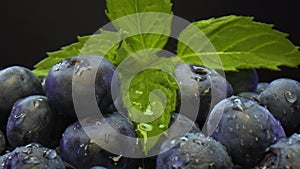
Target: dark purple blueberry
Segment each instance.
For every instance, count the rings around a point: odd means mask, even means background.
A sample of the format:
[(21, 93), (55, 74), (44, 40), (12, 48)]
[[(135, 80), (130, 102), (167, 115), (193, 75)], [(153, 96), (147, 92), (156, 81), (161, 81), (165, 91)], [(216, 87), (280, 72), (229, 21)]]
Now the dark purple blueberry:
[[(111, 114), (107, 114), (105, 119), (100, 119), (97, 117), (88, 117), (82, 120), (80, 124), (78, 121), (69, 126), (65, 131), (62, 138), (60, 146), (60, 155), (62, 159), (77, 168), (84, 169), (88, 169), (94, 166), (101, 166), (105, 167), (109, 169), (124, 169), (133, 167), (130, 159), (122, 156), (123, 152), (127, 151), (134, 152), (135, 148), (135, 143), (128, 140), (121, 140), (121, 134), (131, 137), (135, 137), (135, 132), (132, 124), (126, 119), (118, 113)], [(123, 148), (118, 150), (119, 154), (114, 154), (106, 150), (111, 148), (114, 149), (118, 146)], [(89, 136), (87, 134), (84, 129), (84, 128), (89, 131)], [(102, 148), (98, 144), (102, 145), (106, 147), (106, 149)], [(109, 125), (115, 129), (116, 130), (112, 130)], [(94, 137), (89, 137), (91, 135)]]
[(258, 81), (258, 75), (256, 70), (254, 69), (241, 69), (237, 72), (229, 72), (231, 71), (225, 72), (227, 81), (231, 84), (232, 87), (235, 95), (236, 95), (242, 92), (256, 92)]
[(242, 92), (237, 95), (237, 96), (241, 97), (255, 101), (258, 101), (258, 94), (253, 92)]
[[(174, 124), (176, 120), (177, 124), (178, 123), (177, 125), (181, 127), (179, 128), (169, 129), (168, 131), (169, 135), (177, 135), (174, 133), (182, 133), (186, 130), (184, 129), (191, 129), (187, 132), (196, 133), (200, 132), (200, 130), (197, 124), (192, 121), (187, 117), (182, 114), (179, 114), (174, 112), (173, 114), (172, 112), (170, 126)], [(187, 133), (182, 134), (184, 135)]]
[(261, 93), (266, 89), (269, 84), (270, 83), (265, 82), (261, 82), (257, 84), (257, 86), (256, 93), (260, 94)]
[(224, 146), (212, 138), (206, 137), (202, 134), (198, 133), (190, 133), (185, 136), (179, 137), (174, 139), (170, 139), (164, 142), (160, 150), (165, 153), (159, 154), (157, 158), (156, 169), (178, 169), (182, 168), (187, 169), (220, 169), (224, 168), (229, 169), (233, 168), (233, 165), (231, 159), (228, 155)]
[[(45, 85), (45, 89), (50, 105), (56, 110), (67, 118), (71, 123), (77, 120), (74, 106), (72, 88), (73, 86), (72, 82), (73, 82), (76, 83), (77, 91), (81, 92), (83, 95), (87, 92), (87, 88), (86, 84), (94, 83), (95, 89), (95, 95), (96, 101), (101, 111), (104, 111), (108, 106), (112, 104), (111, 89), (111, 83), (113, 75), (115, 68), (109, 61), (104, 58), (100, 56), (74, 56), (74, 57), (66, 59), (60, 62), (53, 66), (46, 78)], [(85, 75), (92, 70), (91, 69), (95, 70), (96, 68), (97, 71), (95, 79), (90, 78), (86, 80)], [(78, 78), (83, 77), (75, 82), (74, 82), (73, 75)], [(98, 62), (100, 63), (99, 67), (91, 66)], [(93, 100), (89, 100), (90, 102)]]
[(56, 125), (55, 117), (56, 113), (52, 111), (45, 96), (33, 95), (34, 96), (29, 96), (19, 100), (15, 103), (13, 107), (10, 115), (8, 119), (6, 130), (8, 143), (9, 143), (10, 147), (14, 148), (18, 146), (22, 146), (31, 142), (37, 142), (45, 146), (49, 147), (53, 147), (59, 145), (59, 139), (53, 131)]
[(89, 169), (107, 169), (107, 168), (99, 166), (95, 166), (91, 168)]
[(0, 131), (0, 155), (5, 151), (6, 145), (6, 141), (5, 136), (1, 130)]
[(50, 169), (65, 169), (63, 161), (61, 159), (54, 150), (43, 147), (39, 144), (35, 143), (32, 143), (22, 147), (18, 147), (13, 151), (4, 155), (4, 156), (0, 157), (0, 168), (7, 169), (43, 169), (45, 168)]
[(271, 82), (268, 86), (259, 96), (259, 100), (261, 104), (265, 105), (268, 110), (273, 114), (275, 118), (279, 119), (288, 137), (294, 133), (297, 132), (300, 127), (300, 82), (291, 79), (281, 78), (281, 79), (277, 79)]
[[(198, 126), (192, 121), (188, 118), (181, 114), (175, 113), (176, 112), (172, 113), (169, 129), (165, 132), (168, 134), (164, 134), (160, 136), (160, 138), (153, 149), (155, 150), (159, 150), (161, 146), (167, 139), (176, 138), (180, 136), (184, 136), (188, 133), (200, 133), (200, 130)], [(146, 166), (150, 168), (154, 168), (156, 159), (157, 156), (154, 156), (145, 158), (141, 161), (143, 163), (139, 165), (146, 164), (148, 164)], [(170, 127), (174, 124), (175, 120), (176, 122), (177, 127)], [(152, 153), (150, 149), (151, 155)]]
[[(182, 109), (187, 117), (192, 118), (188, 113), (194, 112), (198, 112), (196, 121), (199, 125), (200, 128), (202, 128), (206, 120), (208, 114), (212, 107), (221, 100), (227, 97), (232, 95), (233, 92), (231, 86), (220, 74), (213, 70), (203, 67), (194, 65), (184, 64), (180, 64), (175, 67), (174, 75), (178, 83), (180, 88), (180, 92), (178, 93), (177, 106), (177, 113)], [(199, 104), (199, 107), (195, 106)]]
[(264, 159), (261, 163), (261, 166), (256, 168), (257, 169), (296, 169), (300, 168), (300, 135), (298, 134), (293, 134), (292, 136), (287, 139), (282, 139), (276, 143), (270, 146), (266, 151), (266, 155)]
[(40, 82), (42, 86), (44, 94), (45, 92), (45, 85), (46, 77), (42, 77), (44, 78), (40, 78)]
[(275, 119), (271, 113), (265, 108), (256, 102), (249, 99), (233, 96), (223, 100), (216, 105), (209, 116), (207, 125), (204, 132), (208, 135), (210, 135), (227, 147), (230, 156), (235, 164), (242, 166), (242, 168), (249, 168), (254, 167), (263, 154), (266, 148), (280, 139), (285, 137), (284, 131), (279, 121)]
[(0, 98), (0, 122), (1, 130), (5, 131), (6, 122), (10, 112), (13, 105), (17, 100), (30, 95), (39, 94), (43, 94), (43, 90), (40, 82), (38, 78), (28, 69), (24, 67), (18, 66), (13, 66), (7, 68), (0, 71), (0, 89), (1, 93)]

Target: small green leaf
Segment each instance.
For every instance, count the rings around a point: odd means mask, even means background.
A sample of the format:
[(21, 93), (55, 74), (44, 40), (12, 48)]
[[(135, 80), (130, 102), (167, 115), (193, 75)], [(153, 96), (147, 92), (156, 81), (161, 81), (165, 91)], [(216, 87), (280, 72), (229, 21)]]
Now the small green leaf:
[[(219, 56), (224, 67), (224, 70), (232, 70), (252, 68), (265, 68), (273, 70), (279, 70), (278, 66), (284, 66), (295, 67), (300, 64), (300, 54), (297, 47), (292, 44), (287, 38), (287, 34), (274, 30), (272, 25), (262, 23), (253, 21), (253, 17), (231, 16), (225, 16), (227, 17), (214, 18), (193, 23), (193, 26), (190, 26), (183, 31), (179, 39), (189, 43), (185, 44), (181, 42), (178, 45), (178, 56), (187, 62), (196, 64), (203, 65), (199, 57), (208, 60), (213, 60)], [(191, 36), (195, 33), (191, 27), (195, 26), (207, 36), (210, 41), (196, 41), (195, 36)], [(196, 50), (191, 50), (190, 46), (194, 45), (197, 45)], [(209, 49), (210, 45), (214, 46), (215, 50)]]

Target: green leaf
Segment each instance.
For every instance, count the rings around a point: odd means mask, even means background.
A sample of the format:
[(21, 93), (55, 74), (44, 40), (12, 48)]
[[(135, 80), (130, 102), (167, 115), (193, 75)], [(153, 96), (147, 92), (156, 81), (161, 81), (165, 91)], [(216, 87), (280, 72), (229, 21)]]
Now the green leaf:
[(164, 47), (168, 40), (168, 36), (171, 31), (171, 25), (172, 17), (171, 13), (172, 5), (169, 0), (106, 0), (107, 8), (106, 14), (116, 28), (123, 33), (127, 34), (126, 42), (130, 48), (130, 54), (140, 50), (149, 49), (158, 50)]
[[(206, 65), (199, 58), (199, 57), (209, 62), (209, 60), (214, 61), (219, 60), (216, 58), (220, 57), (220, 60), (224, 67), (224, 70), (234, 71), (238, 69), (257, 68), (265, 68), (273, 70), (279, 70), (278, 66), (284, 66), (295, 67), (300, 64), (300, 57), (299, 48), (293, 45), (294, 44), (287, 39), (287, 34), (274, 30), (272, 25), (262, 23), (253, 21), (252, 17), (235, 16), (228, 16), (195, 22), (184, 30), (180, 36), (181, 41), (178, 45), (178, 56), (187, 62), (202, 65)], [(204, 33), (210, 41), (204, 40), (199, 41), (200, 37), (193, 36), (195, 33), (195, 27)], [(212, 44), (215, 49), (211, 48)], [(214, 67), (213, 63), (211, 66)]]
[[(171, 113), (175, 110), (176, 104), (177, 91), (178, 87), (176, 81), (173, 77), (174, 66), (179, 62), (172, 58), (161, 58), (156, 56), (144, 58), (143, 62), (137, 57), (133, 57), (130, 59), (124, 61), (125, 66), (119, 66), (117, 71), (122, 72), (120, 75), (123, 85), (120, 87), (124, 105), (128, 111), (129, 118), (135, 123), (137, 131), (138, 137), (144, 140), (140, 143), (143, 145), (143, 149), (146, 154), (155, 146), (161, 134), (162, 134), (167, 130), (171, 117)], [(127, 65), (135, 65), (136, 67), (129, 70)]]
[(121, 55), (115, 56), (119, 53), (115, 51), (118, 51), (118, 46), (121, 40), (121, 34), (116, 32), (105, 31), (101, 30), (99, 34), (96, 34), (89, 36), (78, 37), (78, 42), (72, 44), (64, 47), (57, 51), (47, 53), (48, 57), (38, 63), (34, 67), (36, 68), (32, 71), (38, 76), (41, 77), (45, 77), (48, 73), (52, 67), (54, 65), (60, 61), (64, 60), (64, 59), (79, 55), (98, 55), (103, 56), (110, 61), (115, 65), (119, 64), (121, 61)]
[[(128, 59), (121, 63), (128, 66), (121, 66), (117, 67), (121, 77), (121, 91), (123, 98), (123, 102), (128, 111), (130, 119), (135, 122), (138, 136), (144, 140), (142, 143), (145, 154), (156, 145), (160, 135), (167, 129), (170, 121), (171, 113), (175, 110), (177, 85), (175, 80), (170, 77), (170, 73), (173, 75), (173, 66), (171, 59), (167, 61), (162, 58), (158, 58), (155, 53), (161, 50), (166, 44), (171, 31), (171, 24), (172, 18), (171, 11), (172, 5), (169, 0), (106, 0), (107, 8), (106, 13), (113, 25), (125, 36), (117, 51), (117, 55), (125, 57), (131, 56), (133, 59)], [(146, 69), (136, 74), (132, 80), (128, 81), (133, 71), (140, 67), (148, 67), (152, 65), (158, 69)], [(168, 70), (169, 74), (159, 69), (163, 68)], [(150, 126), (151, 130), (145, 130), (146, 126)], [(161, 93), (164, 96), (158, 97)], [(154, 92), (152, 90), (163, 92)], [(162, 98), (166, 100), (159, 100)], [(166, 127), (161, 128), (162, 125)]]

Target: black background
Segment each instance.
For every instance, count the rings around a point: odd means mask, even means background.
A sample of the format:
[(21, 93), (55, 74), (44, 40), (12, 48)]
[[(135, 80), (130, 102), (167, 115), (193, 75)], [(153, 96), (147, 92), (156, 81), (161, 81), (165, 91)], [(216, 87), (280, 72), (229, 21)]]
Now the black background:
[[(0, 42), (1, 58), (0, 69), (13, 65), (20, 65), (32, 69), (35, 64), (46, 57), (46, 52), (58, 50), (60, 47), (65, 46), (76, 41), (77, 36), (87, 35), (92, 34), (105, 24), (109, 22), (105, 15), (105, 0), (89, 0), (85, 1), (79, 0), (55, 0), (49, 1), (33, 0), (29, 1), (11, 0), (0, 3)], [(286, 33), (290, 34), (289, 39), (296, 45), (300, 46), (300, 27), (298, 23), (300, 14), (297, 1), (291, 0), (287, 1), (249, 0), (180, 0), (173, 0), (173, 8), (174, 14), (190, 21), (193, 21), (232, 14), (248, 16), (254, 16), (256, 21), (274, 24), (276, 29)], [(265, 70), (258, 70), (260, 81), (270, 81), (279, 77), (287, 77), (300, 80), (300, 68), (287, 68), (283, 67), (281, 72), (273, 72)]]

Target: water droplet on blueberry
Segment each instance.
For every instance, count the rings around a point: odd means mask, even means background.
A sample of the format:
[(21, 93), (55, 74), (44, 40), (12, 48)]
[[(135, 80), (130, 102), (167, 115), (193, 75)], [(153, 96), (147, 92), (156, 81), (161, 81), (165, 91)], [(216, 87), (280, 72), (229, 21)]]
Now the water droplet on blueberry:
[(50, 150), (45, 151), (44, 156), (47, 158), (53, 159), (57, 157), (57, 153), (53, 150), (49, 149)]
[(297, 97), (296, 94), (295, 94), (292, 92), (291, 91), (287, 91), (287, 93), (286, 91), (284, 95), (286, 100), (290, 103), (295, 103), (297, 101)]
[(33, 156), (26, 156), (24, 159), (24, 163), (31, 164), (38, 164), (42, 162), (37, 158), (38, 157)]

